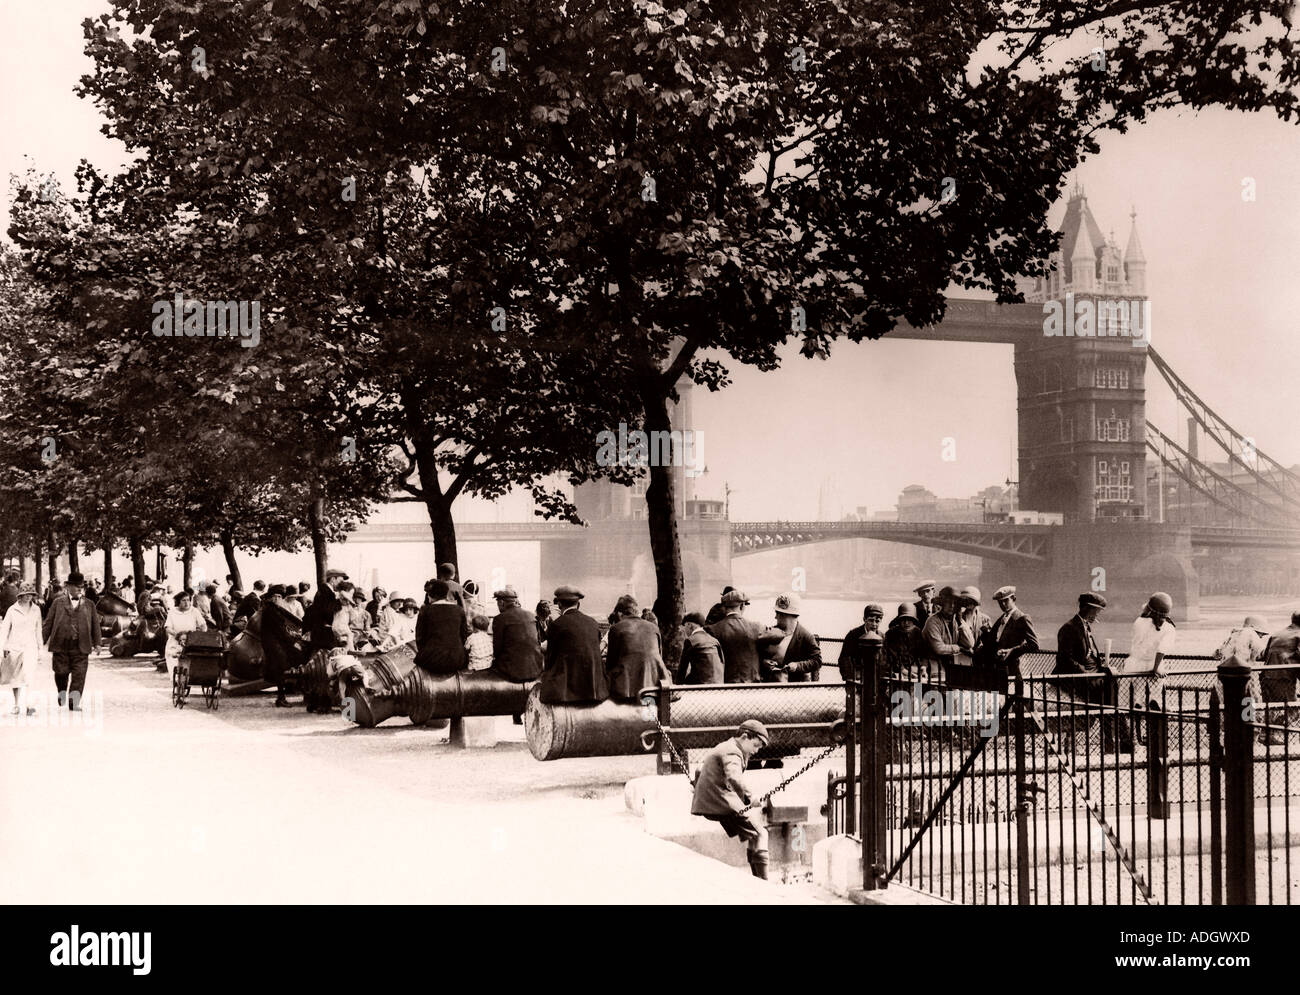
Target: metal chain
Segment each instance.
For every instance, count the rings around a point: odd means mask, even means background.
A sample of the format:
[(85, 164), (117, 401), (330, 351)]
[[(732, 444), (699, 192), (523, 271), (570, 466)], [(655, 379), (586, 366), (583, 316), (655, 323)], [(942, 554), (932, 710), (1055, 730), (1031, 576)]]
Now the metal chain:
[(756, 801), (750, 803), (741, 809), (741, 813), (763, 805), (775, 794), (782, 790), (799, 777), (828, 757), (839, 748), (841, 744), (831, 744), (818, 755), (793, 774), (786, 778)]
[(650, 716), (654, 722), (663, 740), (668, 746), (675, 763), (682, 767), (686, 774), (689, 786), (694, 788), (697, 777), (692, 775), (691, 769), (687, 761), (679, 752), (666, 730), (660, 722), (655, 711), (651, 710)]
[[(837, 750), (841, 744), (831, 744), (799, 770), (787, 777), (756, 801), (749, 803), (739, 811), (742, 813), (763, 805), (773, 796)], [(686, 773), (689, 785), (694, 788), (698, 776), (693, 775), (689, 764), (681, 754), (660, 722), (656, 714), (652, 713), (651, 717), (664, 741), (667, 745), (674, 760)]]

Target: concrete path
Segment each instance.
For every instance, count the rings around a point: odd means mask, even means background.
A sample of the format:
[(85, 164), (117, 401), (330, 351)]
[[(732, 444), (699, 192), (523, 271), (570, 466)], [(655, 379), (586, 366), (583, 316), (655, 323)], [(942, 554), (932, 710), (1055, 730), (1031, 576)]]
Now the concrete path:
[(300, 707), (274, 709), (269, 695), (225, 700), (211, 713), (197, 696), (181, 711), (170, 704), (168, 680), (144, 657), (130, 661), (92, 660), (84, 722), (58, 725), (42, 695), (53, 695), (52, 676), (44, 672), (33, 691), (40, 713), (35, 720), (0, 718), (0, 896), (8, 903), (682, 903), (809, 903), (835, 900), (807, 885), (773, 885), (644, 832), (622, 801), (625, 781), (654, 771), (651, 757), (536, 762), (508, 718), (499, 719), (503, 742), (493, 750), (461, 751), (446, 745), (447, 732), (414, 728), (403, 718), (371, 731), (348, 726), (339, 715), (311, 716)]

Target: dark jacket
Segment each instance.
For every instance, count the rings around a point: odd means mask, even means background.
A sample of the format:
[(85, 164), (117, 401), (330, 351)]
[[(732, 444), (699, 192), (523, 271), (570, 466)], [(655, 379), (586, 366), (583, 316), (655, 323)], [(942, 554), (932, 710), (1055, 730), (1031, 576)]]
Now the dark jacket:
[(761, 624), (738, 615), (728, 615), (720, 621), (707, 627), (707, 631), (719, 641), (723, 652), (725, 683), (756, 683), (761, 680), (759, 647), (780, 642), (784, 637), (783, 632), (766, 630)]
[(1269, 636), (1264, 655), (1264, 666), (1269, 667), (1291, 665), (1291, 669), (1273, 671), (1263, 670), (1258, 671), (1262, 699), (1267, 702), (1292, 701), (1296, 696), (1297, 672), (1296, 665), (1300, 665), (1300, 627), (1291, 625)]
[(1094, 638), (1090, 636), (1081, 617), (1077, 614), (1058, 629), (1056, 662), (1052, 673), (1061, 674), (1100, 673), (1103, 660)]
[(308, 634), (313, 652), (333, 648), (338, 644), (332, 629), (333, 620), (341, 605), (338, 595), (327, 585), (320, 587), (311, 603), (305, 610), (303, 624)]
[(706, 755), (695, 786), (691, 809), (692, 814), (707, 816), (724, 816), (739, 813), (751, 799), (751, 794), (742, 780), (747, 761), (735, 737), (717, 746)]
[(433, 674), (450, 674), (467, 668), (468, 662), (464, 644), (469, 634), (469, 625), (464, 612), (459, 605), (447, 603), (425, 603), (419, 613), (416, 626), (416, 665)]
[(1012, 651), (1005, 662), (1009, 667), (1025, 653), (1038, 651), (1038, 642), (1032, 618), (1016, 607), (1011, 612), (998, 632), (1001, 616), (993, 621), (993, 626), (987, 643), (991, 650), (991, 662), (996, 662), (996, 651), (1007, 649)]
[(232, 621), (231, 613), (224, 599), (218, 596), (210, 598), (211, 603), (209, 612), (218, 631), (228, 632)]
[(918, 600), (912, 604), (917, 612), (918, 628), (922, 628), (925, 622), (934, 612), (926, 608), (924, 601)]
[(704, 629), (700, 628), (694, 631), (684, 642), (676, 679), (677, 684), (724, 684), (725, 670), (722, 657), (720, 643)]
[(604, 663), (600, 654), (600, 629), (596, 620), (574, 608), (562, 613), (552, 621), (548, 633), (544, 670), (540, 684), (540, 701), (547, 704), (572, 703), (593, 703), (606, 700), (610, 694)]
[(0, 588), (0, 617), (3, 617), (9, 608), (17, 601), (19, 585), (11, 583), (4, 583)]
[[(884, 654), (890, 674), (904, 678), (914, 676), (916, 666), (929, 659), (925, 639), (919, 626), (900, 621), (893, 619), (884, 634)], [(856, 630), (860, 634), (864, 629)]]
[(608, 635), (606, 670), (609, 684), (609, 697), (619, 701), (638, 701), (642, 688), (657, 687), (662, 679), (669, 677), (662, 657), (662, 637), (656, 625), (644, 619), (632, 617), (622, 619), (610, 628)]
[(256, 592), (249, 592), (242, 600), (236, 609), (234, 614), (236, 618), (252, 618), (257, 612), (261, 606), (262, 595)]
[(84, 596), (80, 599), (78, 607), (74, 610), (67, 593), (60, 593), (53, 600), (42, 625), (42, 636), (52, 652), (89, 654), (99, 647), (100, 629), (98, 614), (92, 602)]
[[(794, 631), (781, 664), (775, 663), (774, 654), (779, 646), (779, 641), (765, 645), (760, 668), (766, 681), (787, 680), (792, 683), (818, 681), (822, 664), (820, 645), (816, 636), (800, 623), (796, 622)], [(793, 671), (781, 676), (784, 667), (794, 667)]]
[(522, 683), (537, 679), (542, 671), (542, 652), (536, 634), (535, 616), (517, 605), (496, 615), (492, 625), (493, 650), (494, 654), (492, 669), (508, 680)]

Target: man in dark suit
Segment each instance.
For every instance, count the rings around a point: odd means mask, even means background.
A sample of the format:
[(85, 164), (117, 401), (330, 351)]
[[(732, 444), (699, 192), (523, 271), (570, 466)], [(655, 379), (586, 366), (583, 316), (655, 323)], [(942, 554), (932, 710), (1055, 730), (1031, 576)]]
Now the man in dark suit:
[(785, 634), (779, 630), (768, 630), (758, 623), (743, 617), (743, 609), (749, 602), (743, 591), (732, 590), (723, 595), (723, 604), (727, 610), (726, 616), (706, 629), (718, 641), (723, 652), (725, 683), (756, 683), (761, 681), (760, 662), (760, 648), (782, 642)]
[(342, 603), (335, 592), (339, 584), (349, 579), (345, 571), (335, 569), (327, 569), (324, 576), (324, 584), (318, 590), (310, 605), (305, 610), (303, 624), (308, 634), (312, 653), (333, 648), (337, 645), (337, 639), (332, 628), (333, 621)]
[(576, 703), (597, 703), (609, 698), (609, 688), (604, 664), (600, 652), (600, 630), (597, 621), (578, 610), (584, 594), (573, 587), (563, 586), (555, 590), (554, 599), (560, 613), (552, 622), (548, 631), (544, 668), (540, 684), (540, 700), (547, 704)]
[(994, 593), (994, 599), (1002, 613), (993, 624), (991, 638), (986, 641), (986, 645), (995, 652), (987, 662), (1004, 663), (1012, 674), (1017, 660), (1026, 653), (1037, 651), (1038, 643), (1031, 617), (1018, 608), (1015, 586), (1003, 586)]
[(606, 663), (610, 699), (625, 702), (639, 702), (641, 689), (658, 686), (662, 680), (672, 681), (662, 657), (662, 637), (656, 625), (640, 616), (640, 609), (635, 599), (629, 594), (618, 599), (615, 610), (618, 619), (608, 632)]
[(710, 626), (718, 622), (726, 616), (728, 610), (725, 601), (727, 595), (736, 589), (731, 586), (725, 586), (721, 595), (720, 601), (710, 608), (705, 618), (705, 625)]
[(470, 630), (468, 621), (462, 607), (455, 602), (446, 583), (441, 580), (433, 580), (428, 593), (430, 599), (421, 608), (417, 621), (415, 639), (417, 649), (415, 661), (417, 666), (433, 674), (450, 674), (467, 668), (468, 662), (465, 645)]
[(537, 680), (542, 671), (542, 651), (538, 640), (535, 617), (521, 607), (517, 594), (511, 586), (493, 593), (499, 610), (492, 624), (493, 654), (492, 670), (508, 680), (521, 683)]
[(699, 613), (690, 613), (683, 618), (685, 638), (676, 678), (677, 684), (723, 684), (725, 671), (719, 642), (703, 628), (706, 619)]
[(801, 609), (800, 600), (796, 594), (781, 594), (775, 601), (776, 627), (782, 634), (781, 641), (768, 647), (761, 664), (765, 681), (814, 682), (819, 680), (822, 663), (820, 646), (816, 636), (798, 622)]
[(770, 741), (767, 731), (760, 721), (749, 719), (741, 723), (735, 736), (716, 747), (705, 757), (694, 790), (691, 813), (720, 823), (730, 837), (740, 837), (746, 841), (750, 866), (754, 877), (766, 879), (769, 860), (767, 829), (756, 810), (743, 811), (753, 798), (743, 779), (743, 773), (752, 757)]
[(5, 575), (3, 585), (0, 585), (0, 618), (2, 618), (8, 610), (18, 599), (19, 583), (19, 575), (9, 570)]
[(43, 623), (42, 637), (52, 652), (54, 673), (60, 708), (66, 701), (71, 711), (81, 711), (80, 702), (88, 669), (88, 656), (99, 647), (100, 627), (97, 611), (89, 599), (84, 597), (84, 579), (81, 573), (75, 571), (69, 575), (63, 592), (56, 596)]
[[(1107, 670), (1091, 629), (1107, 603), (1103, 596), (1091, 592), (1078, 596), (1079, 611), (1058, 630), (1056, 659), (1053, 674), (1088, 674), (1087, 679), (1062, 682), (1062, 689), (1086, 701), (1103, 705), (1116, 704), (1118, 691), (1114, 676)], [(1102, 717), (1103, 750), (1109, 751), (1117, 745), (1120, 752), (1132, 752), (1132, 732), (1125, 717), (1112, 714)]]
[(923, 629), (927, 619), (938, 610), (935, 605), (936, 583), (930, 579), (915, 587), (914, 591), (918, 596), (918, 600), (914, 603), (917, 619), (917, 625)]
[(463, 587), (456, 579), (456, 566), (451, 563), (443, 563), (438, 566), (436, 578), (447, 585), (451, 600), (460, 606), (461, 610), (468, 615), (467, 600)]
[(261, 608), (262, 601), (266, 593), (266, 585), (264, 581), (258, 580), (253, 583), (253, 590), (240, 601), (234, 613), (236, 619), (242, 618), (251, 620)]

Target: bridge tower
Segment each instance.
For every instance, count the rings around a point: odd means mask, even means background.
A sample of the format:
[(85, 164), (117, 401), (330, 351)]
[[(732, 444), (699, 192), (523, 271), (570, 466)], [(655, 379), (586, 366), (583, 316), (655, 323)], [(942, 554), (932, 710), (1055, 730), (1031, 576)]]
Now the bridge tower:
[(1062, 227), (1061, 247), (1053, 256), (1053, 271), (1026, 290), (1026, 301), (1044, 304), (1044, 335), (1019, 338), (1014, 349), (1018, 402), (1020, 505), (1030, 510), (1064, 513), (1069, 522), (1146, 518), (1145, 427), (1145, 377), (1150, 307), (1146, 293), (1146, 262), (1138, 236), (1134, 211), (1126, 250), (1122, 254), (1113, 236), (1104, 236), (1089, 207), (1084, 190), (1076, 184), (1069, 199)]

